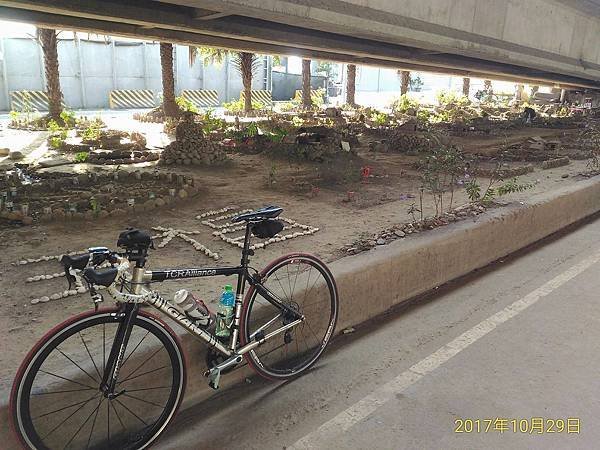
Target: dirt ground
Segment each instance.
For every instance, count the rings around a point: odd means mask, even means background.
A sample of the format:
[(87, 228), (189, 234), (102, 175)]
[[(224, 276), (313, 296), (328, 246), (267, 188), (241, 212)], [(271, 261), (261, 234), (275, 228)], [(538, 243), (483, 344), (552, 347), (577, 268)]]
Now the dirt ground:
[[(421, 183), (413, 164), (417, 157), (388, 153), (374, 153), (361, 150), (354, 164), (341, 164), (329, 169), (337, 174), (346, 172), (345, 182), (335, 185), (322, 184), (316, 197), (310, 194), (310, 185), (318, 177), (325, 179), (327, 170), (321, 166), (270, 160), (260, 155), (233, 155), (231, 163), (219, 169), (177, 168), (177, 172), (193, 174), (202, 189), (185, 204), (133, 217), (95, 221), (59, 222), (21, 227), (0, 226), (0, 326), (3, 331), (3, 350), (0, 355), (0, 401), (5, 401), (18, 365), (28, 350), (40, 336), (54, 325), (72, 315), (90, 309), (92, 304), (88, 294), (32, 305), (29, 300), (66, 289), (66, 281), (62, 277), (28, 284), (25, 279), (36, 275), (60, 272), (60, 266), (55, 260), (24, 265), (13, 265), (19, 260), (57, 254), (99, 245), (115, 248), (117, 234), (128, 226), (147, 229), (158, 226), (201, 231), (194, 238), (222, 256), (217, 263), (178, 238), (173, 239), (168, 245), (152, 252), (148, 267), (153, 268), (175, 268), (238, 264), (240, 255), (238, 249), (213, 236), (213, 230), (194, 217), (203, 212), (232, 205), (242, 208), (255, 208), (273, 203), (284, 208), (283, 216), (320, 229), (315, 234), (296, 238), (257, 250), (251, 264), (258, 269), (277, 256), (294, 251), (303, 251), (315, 254), (328, 261), (340, 257), (340, 248), (351, 243), (361, 235), (371, 236), (393, 225), (411, 221), (408, 209), (413, 202), (418, 202), (417, 193)], [(503, 202), (527, 201), (532, 195), (578, 182), (582, 177), (576, 175), (586, 170), (586, 161), (572, 161), (570, 165), (544, 171), (535, 163), (535, 171), (519, 178), (520, 182), (538, 182), (531, 190), (501, 198)], [(177, 289), (188, 288), (214, 307), (222, 287), (234, 279), (214, 278), (210, 279), (168, 282), (156, 287), (169, 297)], [(505, 143), (505, 137), (453, 138), (468, 151), (479, 152), (495, 148)], [(518, 140), (528, 136), (554, 136), (577, 131), (524, 129), (514, 132), (510, 139)], [(358, 175), (362, 165), (371, 166), (373, 177), (363, 184)], [(457, 188), (453, 202), (456, 206), (468, 202), (463, 188)], [(431, 197), (425, 196), (425, 216), (434, 212)], [(354, 192), (354, 201), (346, 203), (349, 191)], [(159, 125), (145, 124), (146, 130)]]

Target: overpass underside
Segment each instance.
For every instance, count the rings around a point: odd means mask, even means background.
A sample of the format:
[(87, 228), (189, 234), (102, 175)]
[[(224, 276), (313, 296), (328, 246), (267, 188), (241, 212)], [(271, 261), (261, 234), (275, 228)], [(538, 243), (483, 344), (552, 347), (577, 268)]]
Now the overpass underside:
[(523, 2), (504, 0), (164, 0), (103, 1), (95, 0), (28, 0), (10, 1), (0, 0), (0, 18), (21, 21), (43, 26), (189, 44), (228, 48), (270, 54), (293, 55), (311, 58), (475, 77), (552, 84), (562, 87), (600, 89), (600, 0), (530, 0)]

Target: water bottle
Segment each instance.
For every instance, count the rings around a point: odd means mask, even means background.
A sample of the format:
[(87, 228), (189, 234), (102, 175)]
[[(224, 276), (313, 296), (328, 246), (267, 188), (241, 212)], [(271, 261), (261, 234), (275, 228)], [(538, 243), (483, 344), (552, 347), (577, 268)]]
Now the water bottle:
[(178, 309), (182, 310), (190, 320), (198, 326), (205, 327), (209, 325), (211, 321), (210, 312), (201, 300), (197, 299), (189, 292), (185, 289), (181, 289), (175, 293), (173, 301), (177, 305)]
[(231, 285), (225, 285), (224, 290), (222, 293), (217, 312), (216, 331), (216, 336), (220, 338), (226, 338), (230, 336), (230, 328), (233, 318), (234, 313), (235, 297)]

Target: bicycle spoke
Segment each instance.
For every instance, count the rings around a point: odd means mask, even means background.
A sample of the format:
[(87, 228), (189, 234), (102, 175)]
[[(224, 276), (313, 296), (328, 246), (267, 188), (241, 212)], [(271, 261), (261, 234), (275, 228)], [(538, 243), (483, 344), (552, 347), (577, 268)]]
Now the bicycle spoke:
[(104, 375), (105, 369), (106, 360), (105, 353), (106, 346), (105, 339), (105, 334), (106, 336), (105, 329), (105, 323), (103, 323), (103, 355), (102, 372)]
[(139, 397), (128, 394), (129, 391), (125, 391), (127, 392), (123, 393), (123, 396), (129, 397), (142, 402), (164, 409), (164, 407), (167, 405), (160, 405), (156, 403), (140, 398)]
[(126, 382), (140, 377), (163, 369), (169, 367), (168, 365), (165, 365), (158, 368), (145, 372), (144, 372), (133, 377), (129, 377), (119, 382), (121, 384)]
[(96, 390), (97, 388), (69, 379), (68, 378), (57, 375), (51, 372), (49, 372), (45, 371), (41, 369), (38, 371), (58, 378), (67, 381), (71, 382), (75, 384), (86, 387), (90, 389)]
[(121, 406), (131, 414), (134, 416), (145, 425), (148, 426), (148, 425), (146, 422), (133, 412), (117, 398), (113, 399), (118, 402)]
[(102, 380), (102, 376), (99, 371), (93, 358), (86, 343), (85, 342), (80, 332), (78, 334), (82, 342), (83, 343), (87, 353), (90, 358), (98, 376), (99, 376), (99, 380)]
[[(54, 428), (40, 439), (43, 441), (45, 439), (69, 419), (84, 407), (88, 403), (97, 397), (101, 393), (97, 393), (92, 397), (91, 397), (87, 400), (78, 408), (74, 411), (68, 416), (64, 419)], [(35, 421), (35, 418), (31, 419)], [(61, 410), (57, 410), (56, 412), (60, 411)], [(38, 416), (41, 417), (43, 416)]]
[(95, 379), (84, 369), (76, 363), (67, 355), (59, 348), (57, 346), (56, 350), (64, 356), (72, 363), (77, 367), (91, 379), (96, 383), (99, 383), (99, 381)]
[(162, 347), (159, 347), (151, 356), (144, 361), (132, 372), (131, 372), (126, 376), (124, 381), (131, 378), (131, 376), (135, 373), (144, 365), (149, 361), (161, 350), (162, 350)]
[(122, 428), (127, 432), (128, 432), (128, 430), (123, 423), (118, 412), (113, 404), (109, 401), (110, 406), (112, 407), (115, 414)]
[(76, 402), (71, 404), (52, 411), (44, 413), (38, 416), (32, 418), (32, 420), (35, 420), (49, 415), (58, 412), (68, 409), (72, 407), (84, 404), (88, 402), (92, 399), (96, 397), (99, 393), (95, 393), (92, 397), (90, 397), (86, 400)]
[(86, 446), (86, 449), (88, 449), (91, 441), (91, 439), (99, 411), (100, 411), (100, 406), (104, 399), (104, 397), (102, 397), (96, 409), (96, 413), (94, 419), (92, 423), (92, 425)]
[(73, 440), (79, 433), (92, 416), (100, 406), (104, 398), (105, 397), (101, 397), (101, 398), (98, 405), (97, 406), (89, 415), (81, 425), (76, 431), (74, 435), (68, 441), (63, 448), (63, 450), (66, 449)]
[(121, 368), (124, 367), (124, 366), (127, 361), (133, 354), (145, 339), (149, 334), (151, 332), (147, 331), (143, 338), (140, 341), (134, 348), (131, 352), (125, 359), (121, 365)]
[(85, 389), (80, 389), (66, 390), (47, 392), (33, 393), (30, 395), (34, 396), (38, 396), (55, 394), (64, 393), (78, 392), (92, 390), (97, 390), (93, 388), (83, 388)]
[(131, 390), (127, 389), (126, 391), (127, 393), (143, 391), (151, 390), (164, 389), (169, 389), (173, 386), (159, 386), (157, 387), (143, 388), (137, 389), (133, 389)]

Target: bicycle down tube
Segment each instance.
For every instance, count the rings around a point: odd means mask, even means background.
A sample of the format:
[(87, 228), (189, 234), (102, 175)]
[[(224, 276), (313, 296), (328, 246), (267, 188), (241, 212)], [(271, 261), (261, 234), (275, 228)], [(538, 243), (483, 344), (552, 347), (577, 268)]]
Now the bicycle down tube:
[[(133, 294), (140, 294), (146, 284), (152, 281), (159, 282), (174, 279), (238, 275), (238, 283), (236, 295), (236, 304), (232, 336), (229, 348), (213, 335), (195, 324), (182, 312), (174, 305), (164, 298), (157, 291), (151, 291), (153, 295), (149, 296), (146, 302), (167, 315), (189, 331), (226, 356), (238, 355), (246, 353), (267, 340), (293, 327), (302, 322), (303, 316), (283, 303), (268, 289), (248, 274), (247, 269), (241, 265), (236, 267), (169, 269), (151, 271), (136, 267), (133, 271), (131, 283)], [(248, 344), (236, 351), (239, 337), (239, 324), (241, 315), (242, 299), (246, 280), (251, 284), (264, 299), (285, 313), (291, 314), (294, 320)]]

